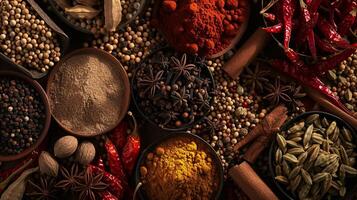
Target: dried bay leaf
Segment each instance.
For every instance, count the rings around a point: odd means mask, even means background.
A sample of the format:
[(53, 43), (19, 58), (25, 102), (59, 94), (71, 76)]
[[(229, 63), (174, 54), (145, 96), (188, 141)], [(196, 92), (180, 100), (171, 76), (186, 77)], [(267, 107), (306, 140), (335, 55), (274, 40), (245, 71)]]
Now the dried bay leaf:
[(65, 9), (65, 12), (71, 16), (75, 18), (82, 19), (92, 19), (97, 16), (100, 12), (99, 10), (86, 6), (80, 5), (76, 5), (76, 6), (68, 8)]
[(104, 9), (105, 23), (105, 27), (107, 30), (112, 32), (115, 31), (117, 27), (120, 23), (122, 19), (122, 8), (121, 1), (119, 0), (104, 0)]

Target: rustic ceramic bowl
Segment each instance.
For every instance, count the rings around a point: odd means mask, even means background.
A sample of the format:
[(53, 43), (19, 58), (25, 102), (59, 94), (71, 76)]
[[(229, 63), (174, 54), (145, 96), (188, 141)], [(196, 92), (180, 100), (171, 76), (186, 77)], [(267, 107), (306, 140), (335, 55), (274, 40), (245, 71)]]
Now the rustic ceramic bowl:
[[(93, 34), (91, 31), (77, 26), (69, 20), (61, 13), (63, 10), (57, 6), (55, 0), (50, 0), (49, 3), (53, 11), (58, 17), (58, 18), (66, 24), (73, 29), (78, 31), (82, 33), (89, 34)], [(138, 10), (136, 14), (129, 20), (123, 20), (119, 25), (117, 29), (121, 29), (125, 27), (133, 21), (134, 21), (137, 16), (140, 15), (146, 6), (147, 2), (146, 0), (141, 0), (141, 6)], [(124, 15), (123, 18), (125, 17)]]
[(47, 135), (50, 126), (51, 118), (49, 103), (47, 96), (44, 90), (38, 82), (20, 73), (11, 71), (0, 71), (0, 78), (3, 77), (12, 77), (23, 81), (27, 83), (33, 87), (39, 94), (44, 105), (45, 109), (45, 115), (46, 117), (44, 122), (44, 126), (40, 135), (36, 142), (31, 146), (20, 153), (15, 155), (1, 155), (0, 153), (0, 161), (5, 161), (5, 162), (18, 160), (23, 158), (25, 157), (34, 151), (43, 142)]
[[(137, 93), (137, 88), (135, 83), (137, 71), (141, 69), (141, 63), (136, 69), (133, 74), (133, 77), (131, 81), (131, 90), (133, 102), (137, 110), (143, 118), (153, 126), (158, 127), (158, 128), (168, 132), (175, 132), (185, 130), (191, 127), (196, 123), (201, 121), (204, 117), (199, 118), (190, 123), (184, 125), (178, 128), (173, 128), (161, 127), (150, 118), (147, 113), (146, 113), (140, 108), (139, 103), (140, 99)], [(202, 67), (202, 73), (206, 75), (210, 80), (212, 86), (211, 91), (214, 91), (215, 87), (216, 87), (214, 79), (212, 74), (210, 70), (206, 67)], [(144, 63), (151, 59), (153, 55), (161, 51), (174, 51), (172, 48), (168, 47), (163, 47), (165, 48), (161, 48), (154, 51), (147, 57), (141, 62)], [(210, 102), (211, 106), (213, 102), (213, 97)]]
[(137, 190), (136, 196), (143, 200), (148, 199), (143, 189), (140, 188), (141, 183), (140, 176), (140, 167), (145, 160), (148, 153), (153, 152), (157, 146), (161, 144), (170, 139), (175, 138), (182, 137), (189, 138), (202, 145), (207, 148), (207, 153), (209, 153), (213, 159), (213, 164), (214, 162), (218, 173), (219, 180), (218, 181), (218, 186), (216, 189), (214, 199), (217, 200), (220, 198), (221, 192), (223, 188), (224, 178), (223, 165), (222, 167), (221, 161), (216, 152), (205, 140), (198, 136), (193, 134), (181, 132), (177, 132), (177, 133), (171, 135), (167, 135), (164, 137), (154, 142), (146, 148), (145, 148), (138, 159), (136, 167), (134, 176), (135, 178), (135, 183), (137, 186), (136, 190)]
[[(76, 50), (70, 53), (63, 58), (60, 62), (56, 64), (49, 76), (46, 91), (48, 95), (51, 90), (50, 86), (53, 83), (55, 75), (58, 71), (58, 69), (62, 66), (64, 62), (73, 56), (80, 55), (94, 55), (97, 57), (99, 56), (106, 60), (111, 62), (115, 67), (116, 65), (121, 77), (120, 78), (123, 85), (123, 93), (121, 97), (122, 99), (120, 105), (120, 110), (119, 117), (117, 122), (111, 126), (106, 127), (106, 129), (100, 132), (94, 134), (90, 134), (78, 133), (73, 131), (60, 122), (51, 111), (53, 117), (60, 126), (66, 131), (76, 136), (83, 137), (92, 137), (106, 133), (113, 129), (122, 121), (126, 114), (129, 106), (130, 100), (130, 85), (128, 77), (126, 72), (124, 68), (120, 62), (116, 58), (110, 54), (102, 50), (94, 48), (84, 48), (82, 49)], [(49, 98), (50, 104), (52, 99)]]
[[(338, 125), (343, 126), (350, 130), (354, 138), (355, 143), (357, 143), (357, 137), (356, 133), (352, 127), (344, 121), (338, 117), (329, 113), (318, 111), (309, 111), (311, 112), (306, 112), (298, 116), (284, 124), (281, 130), (284, 131), (288, 130), (293, 124), (307, 118), (309, 115), (314, 114), (318, 114), (322, 116), (331, 121), (331, 120), (336, 121)], [(275, 152), (278, 147), (274, 136), (274, 140), (272, 143), (270, 147), (269, 154), (269, 166), (270, 174), (272, 175), (272, 179), (275, 185), (284, 197), (284, 199), (287, 199), (292, 200), (297, 199), (297, 196), (286, 189), (285, 186), (276, 181), (274, 177), (275, 177), (275, 172), (274, 168), (275, 166), (274, 162), (275, 158)]]
[[(34, 0), (27, 0), (28, 3), (33, 9), (40, 17), (40, 18), (44, 20), (47, 25), (57, 34), (58, 39), (61, 49), (61, 54), (63, 55), (66, 51), (68, 47), (69, 43), (69, 39), (67, 35), (63, 32), (63, 30), (58, 27), (48, 16), (40, 7)], [(11, 59), (4, 54), (0, 52), (0, 59), (4, 61), (10, 66), (15, 68), (30, 77), (34, 79), (39, 79), (44, 77), (48, 74), (48, 70), (47, 72), (40, 72), (36, 70), (32, 69), (24, 68), (26, 67), (17, 64), (11, 61)]]

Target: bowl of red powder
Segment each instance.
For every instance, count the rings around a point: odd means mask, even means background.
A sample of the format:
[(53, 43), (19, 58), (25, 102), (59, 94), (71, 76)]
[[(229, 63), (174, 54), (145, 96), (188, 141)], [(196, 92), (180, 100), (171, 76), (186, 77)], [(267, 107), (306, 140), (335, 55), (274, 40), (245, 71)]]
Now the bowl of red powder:
[(248, 0), (204, 0), (158, 0), (154, 13), (153, 25), (159, 29), (170, 45), (178, 51), (212, 58), (221, 56), (232, 48), (240, 39), (246, 30), (249, 16), (250, 6)]

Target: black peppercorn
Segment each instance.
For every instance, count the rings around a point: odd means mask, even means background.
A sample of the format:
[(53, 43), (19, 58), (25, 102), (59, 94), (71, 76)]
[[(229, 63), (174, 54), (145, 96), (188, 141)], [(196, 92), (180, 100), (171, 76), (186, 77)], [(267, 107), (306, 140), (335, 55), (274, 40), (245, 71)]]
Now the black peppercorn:
[[(45, 109), (39, 94), (32, 86), (22, 80), (7, 78), (3, 78), (0, 82), (0, 127), (1, 131), (0, 138), (0, 152), (4, 155), (10, 155), (19, 153), (30, 146), (34, 144), (41, 133), (45, 122)], [(36, 138), (29, 140), (27, 138)]]

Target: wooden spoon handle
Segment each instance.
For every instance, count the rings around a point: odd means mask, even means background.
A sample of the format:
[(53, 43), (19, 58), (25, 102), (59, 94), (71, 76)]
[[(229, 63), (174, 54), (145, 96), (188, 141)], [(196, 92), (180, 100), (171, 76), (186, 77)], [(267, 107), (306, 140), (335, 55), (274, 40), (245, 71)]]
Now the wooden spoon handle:
[(310, 88), (305, 88), (305, 90), (310, 97), (315, 101), (317, 102), (327, 110), (341, 118), (347, 122), (353, 127), (357, 127), (357, 119), (354, 117), (348, 114), (338, 107), (336, 106), (325, 98), (321, 93), (314, 90)]
[(244, 67), (248, 66), (263, 49), (265, 45), (270, 37), (270, 35), (260, 28), (258, 28), (243, 45), (229, 61), (225, 64), (223, 69), (231, 78), (236, 79), (240, 75), (244, 68)]

